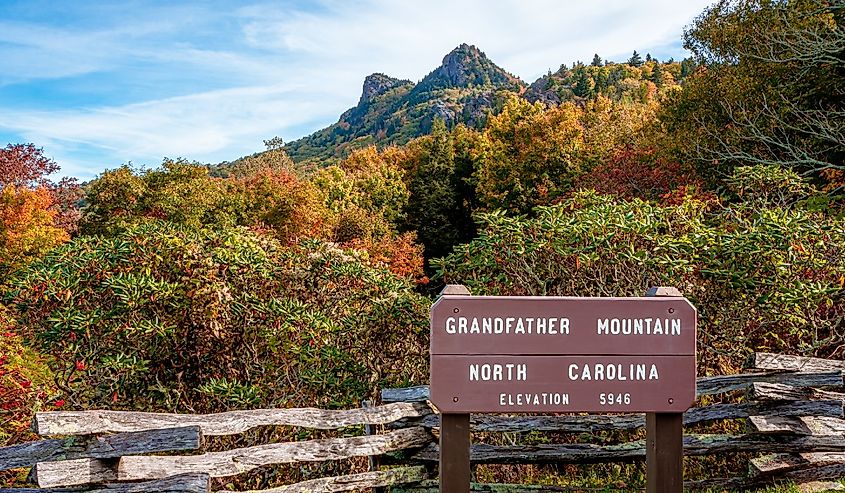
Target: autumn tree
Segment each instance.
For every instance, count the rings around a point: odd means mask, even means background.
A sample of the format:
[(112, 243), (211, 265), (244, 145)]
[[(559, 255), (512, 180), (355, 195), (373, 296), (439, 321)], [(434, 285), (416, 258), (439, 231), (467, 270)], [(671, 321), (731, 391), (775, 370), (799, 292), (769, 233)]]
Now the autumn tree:
[(75, 232), (79, 216), (78, 201), (80, 197), (78, 184), (73, 179), (63, 179), (58, 183), (51, 182), (46, 176), (59, 170), (59, 166), (53, 160), (45, 156), (42, 149), (32, 144), (10, 144), (0, 151), (0, 271), (17, 268), (42, 255), (54, 247), (68, 240), (71, 233)]
[(289, 245), (307, 238), (316, 238), (323, 239), (328, 237), (331, 224), (328, 211), (323, 196), (311, 182), (297, 178), (291, 171), (283, 169), (279, 170), (266, 169), (254, 174), (227, 182), (228, 189), (223, 195), (225, 203), (218, 206), (223, 210), (228, 210), (236, 224), (248, 226), (269, 228), (280, 241)]
[(587, 102), (579, 113), (579, 122), (583, 130), (584, 145), (581, 154), (581, 167), (587, 171), (606, 162), (621, 149), (632, 147), (645, 139), (652, 129), (658, 104), (652, 99), (644, 103), (615, 101), (603, 96), (599, 96)]
[(83, 212), (82, 231), (87, 234), (108, 234), (134, 221), (142, 213), (141, 206), (139, 202), (147, 191), (147, 185), (131, 166), (125, 165), (112, 170), (107, 170), (86, 186), (86, 198), (87, 206)]
[(231, 225), (236, 222), (236, 212), (229, 207), (223, 207), (225, 187), (221, 179), (210, 176), (207, 167), (181, 159), (165, 159), (160, 167), (152, 170), (136, 170), (128, 166), (105, 172), (87, 187), (83, 231), (87, 233), (103, 233), (110, 234), (129, 225), (159, 220), (163, 220), (191, 227), (214, 224)]
[(68, 177), (64, 177), (56, 183), (50, 182), (43, 185), (49, 190), (52, 195), (53, 201), (51, 208), (56, 213), (54, 217), (54, 224), (58, 227), (66, 231), (71, 236), (75, 235), (79, 230), (79, 224), (82, 217), (81, 208), (80, 208), (85, 196), (85, 192), (76, 178)]
[(409, 194), (405, 180), (405, 161), (407, 157), (407, 151), (396, 147), (389, 147), (380, 151), (373, 146), (354, 151), (337, 166), (329, 167), (317, 173), (312, 180), (325, 196), (327, 206), (338, 218), (335, 238), (339, 241), (347, 241), (357, 237), (378, 236), (397, 231), (398, 225), (403, 222)]
[(734, 166), (758, 164), (783, 166), (816, 176), (825, 169), (842, 169), (845, 155), (845, 59), (841, 56), (845, 45), (845, 20), (841, 3), (815, 2), (771, 2), (760, 0), (720, 0), (699, 16), (685, 34), (685, 45), (703, 67), (667, 105), (661, 117), (683, 157), (695, 160), (704, 171), (715, 177), (726, 176)]
[(621, 199), (638, 199), (656, 201), (666, 198), (674, 191), (683, 188), (682, 195), (701, 189), (701, 184), (693, 172), (677, 162), (671, 161), (659, 153), (657, 149), (628, 145), (618, 150), (600, 163), (593, 169), (579, 178), (576, 187), (584, 189), (589, 189)]
[(0, 190), (0, 272), (14, 269), (23, 265), (69, 239), (68, 233), (54, 223), (57, 212), (52, 208), (54, 201), (52, 193), (45, 187), (33, 189), (9, 183)]
[(64, 230), (69, 234), (74, 234), (77, 230), (80, 217), (79, 203), (83, 195), (80, 187), (76, 179), (65, 177), (57, 182), (50, 181), (48, 175), (58, 172), (60, 167), (54, 160), (45, 156), (42, 148), (38, 148), (33, 144), (8, 144), (4, 149), (0, 149), (0, 188), (11, 185), (33, 189), (43, 186), (52, 196), (50, 208), (54, 213), (54, 224)]
[(239, 178), (247, 177), (256, 173), (283, 171), (293, 172), (295, 168), (294, 163), (282, 148), (271, 148), (264, 152), (242, 158), (230, 165), (226, 171), (228, 176)]
[(331, 219), (323, 196), (312, 183), (299, 177), (285, 165), (279, 166), (272, 156), (256, 157), (252, 164), (245, 164), (243, 175), (236, 173), (225, 179), (211, 176), (206, 166), (181, 160), (165, 160), (161, 167), (153, 170), (135, 170), (128, 166), (105, 172), (87, 187), (87, 204), (83, 231), (88, 233), (112, 235), (133, 225), (163, 221), (191, 228), (244, 226), (263, 230), (275, 236), (285, 244), (292, 244), (306, 238), (326, 238), (331, 225)]
[(33, 144), (8, 144), (4, 149), (0, 149), (0, 189), (6, 185), (27, 186), (34, 186), (46, 179), (46, 176), (58, 171), (59, 167), (57, 163), (43, 154), (43, 149), (37, 147)]
[(406, 181), (411, 151), (404, 148), (390, 147), (380, 150), (373, 146), (363, 149), (355, 150), (338, 165), (322, 169), (312, 177), (311, 182), (322, 195), (331, 226), (330, 239), (346, 247), (351, 247), (366, 253), (372, 265), (385, 265), (395, 274), (401, 277), (423, 280), (423, 263), (421, 250), (412, 231), (402, 233), (400, 229), (405, 225), (408, 201), (410, 194)]
[(541, 103), (532, 104), (517, 97), (508, 101), (500, 114), (490, 118), (485, 134), (489, 142), (489, 147), (476, 171), (478, 199), (489, 209), (499, 208), (520, 213), (530, 212), (534, 206), (549, 203), (571, 188), (574, 179), (580, 172), (580, 158), (583, 145), (583, 130), (578, 121), (580, 110), (570, 102), (546, 110)]

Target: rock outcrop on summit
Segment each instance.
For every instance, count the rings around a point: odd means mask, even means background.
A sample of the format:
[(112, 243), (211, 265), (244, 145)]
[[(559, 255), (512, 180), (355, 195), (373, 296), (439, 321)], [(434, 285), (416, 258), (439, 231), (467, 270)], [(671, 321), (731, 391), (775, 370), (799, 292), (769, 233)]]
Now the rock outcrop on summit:
[(518, 90), (525, 85), (521, 80), (494, 64), (486, 55), (473, 45), (461, 44), (443, 58), (442, 65), (430, 73), (414, 88), (415, 92), (431, 91), (435, 89), (458, 88), (468, 88), (476, 86), (499, 88)]
[(364, 81), (362, 94), (358, 104), (371, 102), (374, 98), (394, 88), (407, 84), (411, 84), (412, 81), (396, 79), (380, 73), (375, 73), (366, 77)]

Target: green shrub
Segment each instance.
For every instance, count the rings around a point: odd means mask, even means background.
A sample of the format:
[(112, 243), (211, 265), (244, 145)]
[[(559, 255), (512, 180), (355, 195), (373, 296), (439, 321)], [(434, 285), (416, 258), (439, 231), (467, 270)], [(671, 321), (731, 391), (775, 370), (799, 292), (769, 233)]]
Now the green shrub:
[(833, 356), (841, 351), (845, 258), (845, 221), (798, 209), (758, 208), (756, 204), (741, 204), (710, 211), (706, 203), (689, 198), (677, 205), (661, 206), (635, 200), (626, 202), (584, 191), (554, 207), (537, 208), (535, 218), (508, 217), (500, 213), (480, 215), (481, 233), (474, 242), (457, 247), (451, 255), (435, 263), (445, 282), (466, 284), (474, 294), (507, 295), (604, 296), (641, 296), (650, 285), (677, 286), (699, 309), (699, 352), (704, 371), (724, 371), (735, 368), (754, 349)]
[(795, 171), (775, 165), (738, 166), (726, 181), (727, 188), (745, 202), (761, 206), (768, 206), (785, 207), (807, 198), (816, 192), (813, 186), (803, 180)]
[(292, 248), (244, 229), (192, 229), (161, 223), (130, 227), (112, 237), (79, 237), (17, 273), (3, 299), (14, 310), (30, 342), (55, 359), (53, 369), (74, 407), (97, 407), (209, 411), (265, 405), (351, 406), (380, 386), (422, 381), (427, 373), (427, 300), (414, 293), (411, 282), (365, 264), (354, 250), (343, 250), (315, 241)]

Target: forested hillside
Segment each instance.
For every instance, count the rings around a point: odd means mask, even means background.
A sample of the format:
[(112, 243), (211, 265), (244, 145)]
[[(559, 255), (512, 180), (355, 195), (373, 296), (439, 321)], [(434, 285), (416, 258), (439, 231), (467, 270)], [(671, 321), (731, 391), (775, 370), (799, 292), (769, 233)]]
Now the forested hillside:
[[(478, 48), (462, 44), (418, 84), (376, 73), (366, 78), (360, 101), (333, 125), (287, 145), (268, 137), (267, 151), (219, 166), (167, 158), (158, 169), (142, 170), (128, 165), (105, 172), (85, 185), (45, 178), (59, 167), (33, 144), (10, 144), (0, 152), (0, 446), (30, 439), (29, 420), (37, 410), (106, 408), (177, 412), (207, 412), (268, 406), (351, 407), (387, 386), (422, 384), (427, 380), (428, 308), (443, 283), (463, 283), (478, 295), (638, 296), (654, 285), (677, 286), (699, 310), (699, 373), (736, 372), (751, 351), (776, 351), (838, 359), (845, 357), (845, 11), (842, 2), (719, 0), (688, 25), (683, 43), (692, 56), (682, 61), (657, 60), (633, 51), (629, 60), (570, 63), (528, 85), (494, 64)], [(243, 481), (266, 486), (280, 481), (267, 473)]]
[(677, 85), (692, 69), (693, 63), (690, 59), (680, 63), (672, 61), (660, 62), (647, 55), (645, 61), (636, 52), (627, 63), (605, 62), (597, 55), (590, 67), (578, 61), (570, 67), (564, 65), (555, 73), (541, 78), (529, 86), (493, 63), (478, 47), (462, 44), (444, 57), (442, 64), (416, 84), (377, 73), (367, 77), (364, 82), (362, 95), (357, 106), (344, 112), (337, 123), (304, 138), (288, 143), (284, 149), (292, 159), (306, 167), (322, 166), (347, 156), (350, 151), (368, 146), (403, 145), (415, 138), (431, 133), (435, 120), (441, 119), (450, 129), (459, 124), (478, 130), (484, 128), (490, 114), (499, 114), (508, 98), (521, 97), (531, 102), (540, 101), (549, 107), (570, 101), (581, 104), (600, 94), (614, 101), (643, 102), (656, 98), (659, 92)]

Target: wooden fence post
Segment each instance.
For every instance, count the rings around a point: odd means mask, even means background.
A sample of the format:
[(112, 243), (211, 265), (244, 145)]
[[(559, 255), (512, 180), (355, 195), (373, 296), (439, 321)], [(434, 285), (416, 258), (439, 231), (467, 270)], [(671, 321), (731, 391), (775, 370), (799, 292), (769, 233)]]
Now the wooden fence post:
[[(380, 456), (372, 456), (368, 456), (368, 470), (371, 472), (379, 472), (381, 460)], [(366, 423), (365, 426), (365, 434), (369, 436), (376, 434), (373, 425)], [(372, 400), (367, 399), (362, 401), (362, 408), (367, 409), (374, 407), (374, 404)], [(385, 488), (381, 487), (375, 487), (371, 490), (375, 493), (385, 493)]]
[[(683, 413), (646, 413), (646, 493), (682, 493), (683, 489)], [(673, 287), (652, 287), (647, 292), (646, 296), (682, 296), (679, 290)]]
[[(470, 456), (470, 414), (466, 413), (454, 414), (441, 413), (440, 444), (439, 477), (440, 493), (469, 493), (471, 477)], [(448, 285), (441, 291), (440, 296), (459, 295), (470, 295), (469, 289), (462, 285)]]

